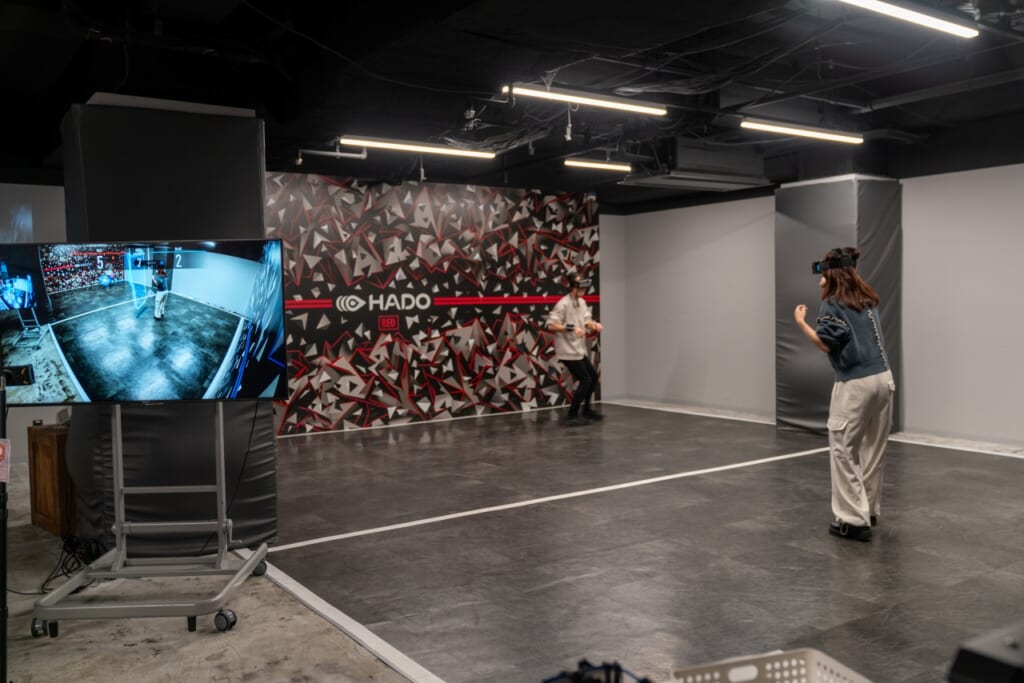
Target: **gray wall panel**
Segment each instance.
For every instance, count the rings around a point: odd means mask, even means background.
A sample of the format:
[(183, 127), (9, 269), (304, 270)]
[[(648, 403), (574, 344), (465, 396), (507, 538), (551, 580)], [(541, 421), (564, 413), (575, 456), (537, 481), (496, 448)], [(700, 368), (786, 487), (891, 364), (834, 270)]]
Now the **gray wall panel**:
[(773, 306), (774, 200), (770, 196), (628, 217), (626, 227), (627, 394), (631, 398), (727, 410), (766, 419), (774, 418), (774, 347)]
[(600, 314), (604, 329), (601, 335), (601, 396), (604, 401), (627, 397), (626, 382), (628, 317), (626, 307), (626, 255), (627, 243), (626, 216), (612, 216), (602, 213), (600, 217), (600, 256), (601, 264), (599, 290), (601, 299)]
[(1024, 446), (1021, 389), (1024, 384), (1024, 366), (1019, 362), (1024, 331), (1020, 287), (1020, 254), (1024, 253), (1024, 234), (1019, 207), (1024, 186), (1024, 164), (903, 180), (904, 234), (904, 289), (903, 428), (907, 432)]

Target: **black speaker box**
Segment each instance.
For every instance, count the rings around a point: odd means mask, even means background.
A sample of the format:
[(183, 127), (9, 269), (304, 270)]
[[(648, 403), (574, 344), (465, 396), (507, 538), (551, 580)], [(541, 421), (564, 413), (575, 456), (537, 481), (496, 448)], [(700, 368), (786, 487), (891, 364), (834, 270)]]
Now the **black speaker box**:
[(948, 681), (952, 683), (1024, 683), (1024, 621), (969, 640), (960, 647), (949, 674)]

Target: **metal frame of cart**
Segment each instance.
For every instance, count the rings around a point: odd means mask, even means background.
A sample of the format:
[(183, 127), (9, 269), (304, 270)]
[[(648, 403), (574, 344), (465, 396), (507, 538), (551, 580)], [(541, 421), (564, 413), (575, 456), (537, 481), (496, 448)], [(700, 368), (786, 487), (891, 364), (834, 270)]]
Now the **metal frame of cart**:
[[(67, 619), (109, 619), (151, 617), (187, 617), (188, 631), (196, 631), (196, 616), (217, 612), (214, 621), (217, 630), (226, 631), (235, 625), (238, 616), (224, 605), (248, 576), (265, 574), (267, 545), (263, 542), (245, 561), (228, 556), (232, 535), (232, 521), (226, 517), (226, 497), (223, 404), (217, 401), (215, 421), (216, 480), (214, 484), (187, 486), (125, 486), (121, 415), (121, 406), (115, 404), (111, 421), (115, 520), (114, 527), (115, 547), (34, 604), (31, 630), (34, 637), (46, 635), (57, 638), (59, 621)], [(231, 577), (218, 593), (201, 600), (165, 600), (117, 601), (113, 604), (105, 604), (94, 597), (87, 603), (68, 599), (75, 591), (97, 579), (210, 576), (227, 575)], [(189, 494), (194, 493), (216, 494), (216, 520), (132, 523), (125, 519), (125, 497), (134, 494)], [(144, 533), (148, 536), (217, 533), (217, 553), (210, 555), (181, 557), (129, 558), (127, 552), (127, 536)]]

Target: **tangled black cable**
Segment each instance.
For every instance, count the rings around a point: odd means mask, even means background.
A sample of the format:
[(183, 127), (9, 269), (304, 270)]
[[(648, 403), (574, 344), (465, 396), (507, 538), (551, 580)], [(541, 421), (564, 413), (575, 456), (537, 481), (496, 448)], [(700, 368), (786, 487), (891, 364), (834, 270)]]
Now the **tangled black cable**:
[[(76, 536), (69, 535), (62, 538), (61, 555), (56, 565), (40, 586), (40, 594), (48, 593), (51, 589), (50, 584), (61, 577), (70, 577), (103, 555), (107, 550), (106, 546), (97, 539), (82, 539)], [(91, 583), (76, 589), (76, 593), (91, 585)]]
[(624, 674), (637, 683), (653, 683), (650, 679), (645, 677), (639, 678), (634, 674), (622, 668), (617, 662), (593, 665), (587, 659), (579, 660), (577, 671), (564, 671), (554, 677), (546, 679), (542, 683), (622, 683)]

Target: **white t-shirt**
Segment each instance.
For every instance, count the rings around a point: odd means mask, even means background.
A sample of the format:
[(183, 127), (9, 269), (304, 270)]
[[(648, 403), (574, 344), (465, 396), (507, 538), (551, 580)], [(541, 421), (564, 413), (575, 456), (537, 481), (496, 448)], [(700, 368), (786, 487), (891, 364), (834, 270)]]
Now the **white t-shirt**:
[[(571, 294), (567, 294), (558, 301), (548, 315), (548, 324), (555, 323), (566, 325), (570, 324), (577, 328), (586, 330), (585, 325), (593, 319), (589, 307), (582, 297), (573, 300)], [(579, 337), (573, 332), (557, 332), (554, 339), (556, 356), (559, 360), (580, 360), (587, 354), (587, 341), (585, 337)]]

